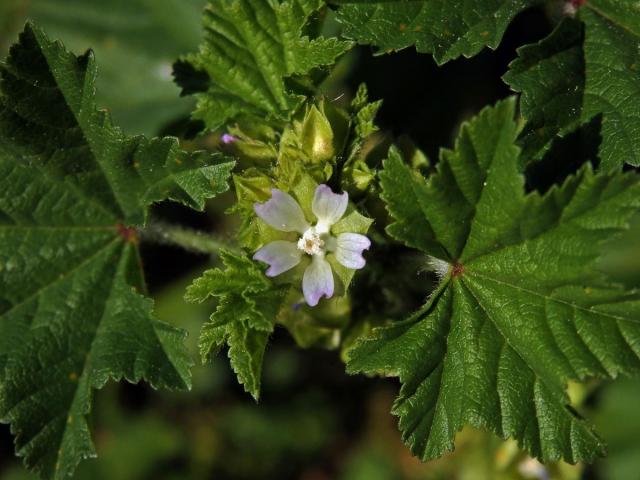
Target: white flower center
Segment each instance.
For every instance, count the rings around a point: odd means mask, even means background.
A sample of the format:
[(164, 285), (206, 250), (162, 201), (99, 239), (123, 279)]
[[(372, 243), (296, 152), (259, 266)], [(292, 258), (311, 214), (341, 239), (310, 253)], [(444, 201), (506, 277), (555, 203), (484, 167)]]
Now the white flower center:
[(324, 253), (324, 249), (325, 243), (317, 231), (315, 227), (311, 227), (305, 231), (302, 237), (298, 241), (297, 246), (299, 250), (301, 250), (310, 255), (316, 255)]

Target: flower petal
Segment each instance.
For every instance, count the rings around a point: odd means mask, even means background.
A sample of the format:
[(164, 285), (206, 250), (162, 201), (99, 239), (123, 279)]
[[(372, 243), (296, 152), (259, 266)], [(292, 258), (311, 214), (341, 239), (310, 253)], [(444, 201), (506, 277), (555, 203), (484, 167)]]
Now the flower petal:
[(328, 232), (329, 227), (338, 221), (344, 214), (348, 205), (348, 194), (345, 192), (341, 194), (335, 194), (328, 185), (322, 184), (316, 188), (311, 209), (318, 219), (318, 227), (324, 226)]
[(231, 144), (237, 141), (237, 138), (234, 136), (228, 133), (226, 133), (222, 135), (221, 138), (222, 143), (227, 144)]
[(370, 240), (364, 235), (353, 233), (342, 233), (337, 238), (337, 244), (335, 252), (336, 258), (340, 264), (351, 269), (360, 269), (364, 267), (366, 262), (362, 255), (362, 252), (372, 246)]
[(334, 290), (334, 279), (330, 264), (321, 256), (316, 255), (309, 266), (305, 270), (302, 284), (304, 297), (309, 306), (316, 306), (322, 297), (330, 298), (333, 294)]
[(264, 203), (258, 203), (254, 204), (254, 210), (259, 217), (272, 227), (278, 230), (287, 232), (296, 231), (303, 234), (309, 227), (308, 223), (301, 208), (294, 198), (288, 194), (278, 189), (272, 189), (272, 197)]
[(296, 243), (285, 241), (272, 241), (260, 249), (254, 254), (253, 259), (261, 261), (270, 265), (266, 272), (267, 276), (272, 277), (276, 276), (296, 266), (301, 260), (302, 252), (298, 249)]

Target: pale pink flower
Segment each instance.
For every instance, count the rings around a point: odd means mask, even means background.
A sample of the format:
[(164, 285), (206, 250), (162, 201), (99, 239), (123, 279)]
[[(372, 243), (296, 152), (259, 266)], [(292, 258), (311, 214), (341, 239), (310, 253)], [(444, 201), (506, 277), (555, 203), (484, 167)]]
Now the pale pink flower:
[(272, 197), (264, 203), (255, 203), (254, 208), (257, 215), (271, 227), (284, 232), (296, 232), (300, 235), (297, 242), (281, 240), (271, 242), (261, 248), (252, 257), (269, 265), (265, 274), (271, 278), (291, 269), (300, 263), (304, 254), (311, 256), (311, 262), (304, 272), (302, 283), (303, 294), (308, 305), (316, 306), (322, 297), (331, 298), (334, 292), (334, 278), (330, 263), (326, 259), (326, 254), (333, 254), (339, 263), (348, 269), (362, 269), (366, 262), (362, 255), (363, 251), (369, 248), (371, 244), (370, 240), (364, 235), (356, 233), (342, 233), (336, 236), (331, 233), (332, 226), (342, 218), (348, 206), (348, 193), (336, 194), (326, 185), (322, 184), (316, 188), (312, 204), (312, 211), (316, 218), (315, 225), (308, 222), (300, 206), (292, 196), (278, 189), (272, 189)]

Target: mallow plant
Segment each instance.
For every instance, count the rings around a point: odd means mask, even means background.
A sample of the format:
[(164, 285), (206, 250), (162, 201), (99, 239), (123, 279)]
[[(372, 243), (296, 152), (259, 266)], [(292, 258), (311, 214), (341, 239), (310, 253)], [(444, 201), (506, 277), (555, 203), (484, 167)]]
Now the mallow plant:
[[(27, 24), (0, 67), (0, 418), (11, 427), (17, 453), (29, 469), (46, 479), (70, 478), (81, 459), (96, 456), (89, 425), (93, 392), (110, 381), (147, 382), (154, 388), (190, 389), (193, 360), (184, 345), (184, 331), (157, 320), (146, 286), (138, 247), (162, 231), (175, 243), (212, 253), (218, 265), (192, 281), (185, 294), (186, 302), (211, 302), (213, 311), (198, 340), (203, 363), (224, 350), (242, 387), (258, 401), (264, 352), (275, 328), (286, 328), (301, 348), (329, 348), (345, 361), (346, 373), (398, 377), (401, 386), (392, 410), (408, 449), (426, 463), (454, 449), (456, 435), (466, 424), (514, 441), (539, 462), (593, 462), (607, 447), (566, 386), (636, 374), (640, 371), (640, 296), (637, 290), (613, 281), (601, 267), (602, 251), (625, 232), (640, 209), (640, 13), (634, 0), (549, 1), (523, 0), (211, 0), (204, 13), (204, 40), (199, 50), (175, 60), (173, 75), (183, 94), (195, 98), (192, 120), (201, 135), (216, 139), (209, 150), (195, 151), (175, 138), (127, 136), (96, 103), (97, 60), (90, 50), (78, 57), (32, 22)], [(546, 39), (521, 47), (503, 78), (514, 94), (482, 109), (459, 127), (455, 141), (434, 160), (399, 143), (381, 142), (374, 118), (384, 99), (369, 100), (365, 84), (337, 103), (325, 97), (322, 84), (341, 57), (361, 43), (382, 55), (410, 47), (440, 63), (497, 48), (513, 17), (530, 7), (551, 10), (556, 27)], [(175, 201), (199, 211), (229, 189), (234, 201), (227, 213), (239, 221), (232, 242), (206, 242), (217, 232), (172, 232), (170, 225), (153, 225), (148, 209), (159, 201)], [(528, 177), (569, 136), (596, 123), (597, 158), (557, 166), (557, 180), (544, 191), (529, 188)], [(331, 29), (322, 28), (327, 18), (338, 20)], [(400, 261), (408, 253), (416, 260), (409, 265)]]

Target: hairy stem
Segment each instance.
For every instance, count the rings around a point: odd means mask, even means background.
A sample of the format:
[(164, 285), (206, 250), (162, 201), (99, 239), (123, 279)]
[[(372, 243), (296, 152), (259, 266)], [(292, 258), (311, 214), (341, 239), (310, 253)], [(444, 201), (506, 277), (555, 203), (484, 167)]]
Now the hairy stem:
[(238, 248), (221, 239), (206, 233), (176, 225), (169, 224), (164, 222), (152, 222), (140, 232), (141, 241), (147, 241), (151, 243), (179, 246), (186, 250), (193, 252), (217, 255), (220, 250), (226, 250), (234, 252), (239, 252)]

